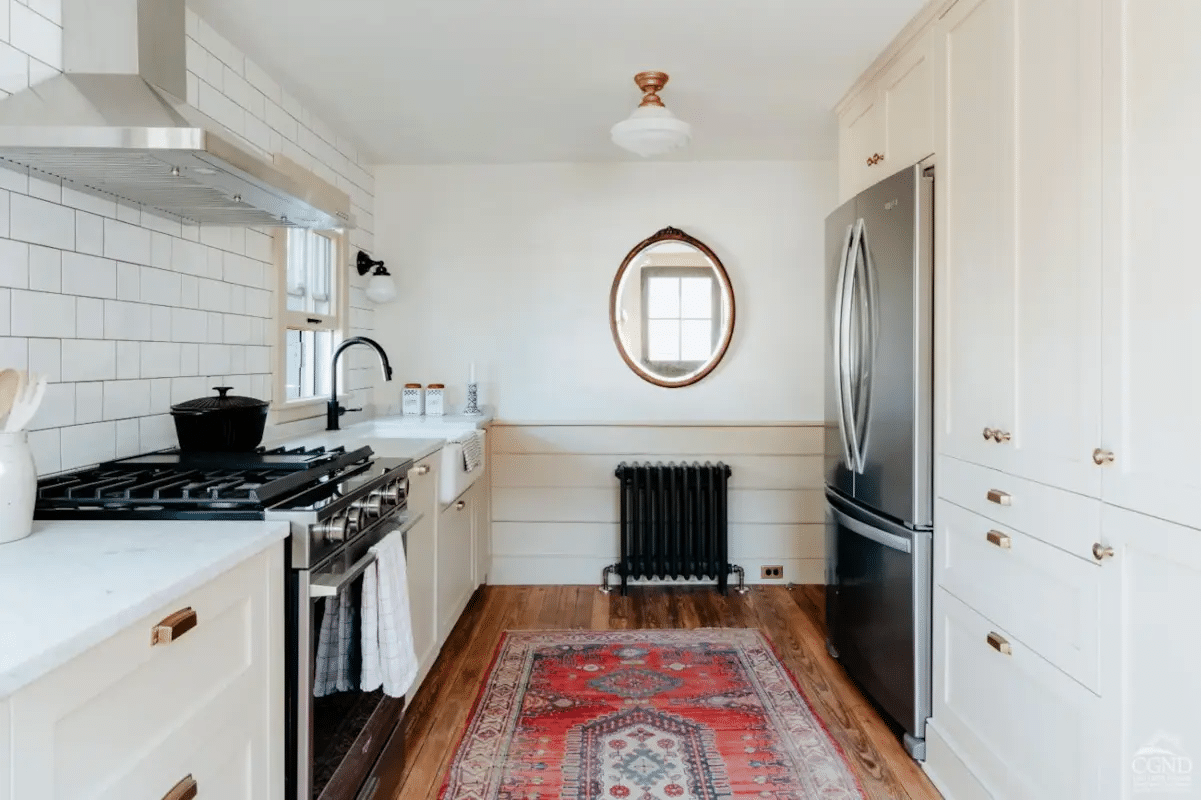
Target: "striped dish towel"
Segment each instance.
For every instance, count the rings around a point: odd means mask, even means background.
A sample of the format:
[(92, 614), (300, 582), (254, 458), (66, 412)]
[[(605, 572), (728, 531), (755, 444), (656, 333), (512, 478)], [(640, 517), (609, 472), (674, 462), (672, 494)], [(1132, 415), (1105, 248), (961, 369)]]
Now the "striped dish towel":
[(482, 443), (480, 435), (475, 431), (459, 440), (462, 447), (465, 471), (469, 473), (479, 468), (482, 462)]
[(400, 531), (394, 531), (371, 548), (378, 558), (365, 570), (362, 597), (362, 661), (361, 690), (374, 691), (382, 686), (385, 694), (391, 697), (404, 697), (416, 678), (418, 665), (413, 642), (403, 539)]
[(344, 590), (335, 597), (325, 598), (314, 671), (313, 692), (314, 697), (321, 697), (338, 692), (350, 691), (353, 687), (350, 676), (351, 650), (353, 646), (354, 615), (355, 611), (351, 604), (349, 591)]

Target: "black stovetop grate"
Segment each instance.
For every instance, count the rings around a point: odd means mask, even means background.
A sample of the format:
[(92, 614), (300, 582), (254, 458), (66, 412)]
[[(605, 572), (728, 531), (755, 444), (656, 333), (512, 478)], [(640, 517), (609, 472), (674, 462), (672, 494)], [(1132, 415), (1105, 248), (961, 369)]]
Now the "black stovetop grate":
[(266, 507), (302, 489), (342, 479), (366, 469), (373, 454), (369, 447), (348, 453), (342, 447), (331, 449), (280, 448), (252, 453), (186, 453), (172, 450), (119, 460), (38, 481), (35, 518), (261, 518)]

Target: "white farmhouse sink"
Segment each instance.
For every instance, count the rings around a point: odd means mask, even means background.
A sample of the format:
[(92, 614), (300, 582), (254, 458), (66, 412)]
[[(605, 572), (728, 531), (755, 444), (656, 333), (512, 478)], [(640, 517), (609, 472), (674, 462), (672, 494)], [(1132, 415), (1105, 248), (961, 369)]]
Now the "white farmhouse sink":
[(479, 430), (482, 452), (480, 465), (470, 472), (465, 471), (463, 452), (463, 445), (457, 442), (448, 441), (441, 451), (442, 457), (440, 474), (439, 499), (444, 506), (453, 502), (475, 483), (485, 473), (487, 453), (486, 431)]

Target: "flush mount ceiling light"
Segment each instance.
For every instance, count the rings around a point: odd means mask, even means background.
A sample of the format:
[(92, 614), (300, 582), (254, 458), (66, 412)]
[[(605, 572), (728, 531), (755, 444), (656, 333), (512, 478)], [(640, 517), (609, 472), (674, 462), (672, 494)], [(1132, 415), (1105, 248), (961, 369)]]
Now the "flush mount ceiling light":
[(669, 76), (664, 72), (649, 71), (638, 73), (634, 79), (644, 96), (640, 105), (629, 118), (612, 126), (611, 133), (613, 142), (623, 148), (644, 157), (663, 155), (686, 146), (691, 141), (691, 126), (673, 115), (664, 105), (657, 93), (668, 83)]

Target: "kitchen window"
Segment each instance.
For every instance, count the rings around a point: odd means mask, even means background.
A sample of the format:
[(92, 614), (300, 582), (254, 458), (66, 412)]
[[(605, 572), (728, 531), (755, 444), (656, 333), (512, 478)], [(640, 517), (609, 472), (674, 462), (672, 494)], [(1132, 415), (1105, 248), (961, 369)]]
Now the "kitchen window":
[(312, 406), (328, 398), (330, 387), (329, 366), (334, 348), (343, 336), (347, 312), (347, 290), (348, 280), (345, 236), (341, 232), (288, 228), (276, 233), (277, 263), (279, 267), (279, 324), (281, 345), (277, 353), (276, 405), (285, 409), (308, 409), (308, 414), (298, 411), (294, 418), (319, 414)]

